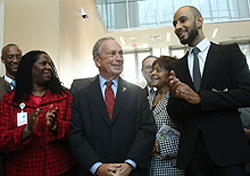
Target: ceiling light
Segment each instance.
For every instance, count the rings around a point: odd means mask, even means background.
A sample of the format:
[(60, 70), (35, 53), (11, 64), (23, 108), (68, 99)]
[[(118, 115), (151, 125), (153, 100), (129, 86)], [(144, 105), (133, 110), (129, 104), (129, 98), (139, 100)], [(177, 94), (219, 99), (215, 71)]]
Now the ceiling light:
[(120, 40), (123, 45), (125, 45), (125, 42), (123, 37), (121, 35)]
[(248, 49), (244, 49), (243, 54), (245, 54), (247, 50)]
[(167, 42), (171, 41), (170, 40), (170, 33), (167, 33)]
[(216, 36), (218, 31), (218, 28), (215, 28), (213, 34), (212, 33), (212, 38), (213, 40)]
[(158, 35), (156, 36), (150, 36), (150, 41), (158, 41), (162, 39), (161, 36), (162, 35)]

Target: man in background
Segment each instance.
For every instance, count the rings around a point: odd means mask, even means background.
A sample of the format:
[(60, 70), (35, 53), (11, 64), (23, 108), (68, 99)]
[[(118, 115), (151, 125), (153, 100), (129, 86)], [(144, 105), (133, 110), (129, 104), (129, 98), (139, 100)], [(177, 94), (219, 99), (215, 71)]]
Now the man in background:
[(70, 122), (71, 126), (70, 133), (70, 143), (73, 152), (80, 166), (80, 175), (90, 176), (95, 174), (102, 176), (110, 175), (129, 176), (146, 176), (146, 167), (154, 144), (155, 136), (155, 124), (149, 108), (149, 104), (144, 92), (141, 88), (124, 80), (119, 76), (123, 70), (123, 51), (120, 45), (111, 37), (104, 37), (97, 41), (93, 48), (93, 59), (99, 70), (99, 74), (95, 78), (93, 82), (74, 94), (72, 106), (72, 118)]
[(6, 73), (3, 77), (5, 81), (7, 81), (10, 85), (12, 91), (15, 87), (15, 78), (18, 66), (19, 63), (22, 57), (22, 52), (19, 47), (15, 44), (8, 44), (2, 48), (1, 56), (1, 60), (3, 64), (4, 64), (6, 69)]
[(146, 95), (150, 95), (153, 94), (156, 90), (157, 89), (151, 86), (151, 81), (150, 74), (151, 76), (152, 66), (153, 62), (157, 59), (157, 57), (150, 55), (151, 56), (147, 56), (142, 62), (142, 67), (141, 71), (143, 76), (145, 79), (147, 84), (143, 90), (148, 94)]

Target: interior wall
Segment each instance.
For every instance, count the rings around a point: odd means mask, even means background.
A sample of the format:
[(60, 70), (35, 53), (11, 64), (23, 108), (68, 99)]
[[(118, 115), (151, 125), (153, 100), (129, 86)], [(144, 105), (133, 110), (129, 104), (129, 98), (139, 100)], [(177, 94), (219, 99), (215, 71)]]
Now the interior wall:
[[(96, 8), (96, 4), (95, 0), (60, 0), (59, 6), (60, 12), (60, 22), (59, 26), (60, 34), (60, 73), (61, 77), (65, 79), (65, 84), (69, 86), (72, 82), (73, 79), (78, 78), (91, 77), (97, 75), (98, 71), (92, 59), (92, 48), (94, 44), (98, 37), (97, 34)], [(82, 7), (87, 14), (88, 14), (89, 18), (83, 19), (81, 16), (79, 11)]]
[(43, 50), (49, 53), (52, 58), (55, 62), (58, 62), (58, 9), (58, 0), (32, 0), (34, 1), (27, 0), (21, 0), (23, 1), (15, 0), (6, 0), (5, 4), (4, 32), (4, 45), (8, 43), (17, 43), (24, 53), (28, 52), (27, 51), (36, 49)]
[[(5, 1), (4, 16), (4, 33), (3, 44), (12, 43), (18, 44), (24, 53), (34, 49), (44, 50), (49, 54), (56, 65), (59, 76), (64, 85), (69, 88), (74, 78), (81, 78), (95, 76), (98, 72), (97, 68), (96, 68), (92, 59), (92, 48), (96, 40), (104, 33), (100, 26), (96, 16), (96, 4), (95, 0), (31, 0), (9, 0)], [(79, 11), (82, 7), (89, 16), (89, 18), (83, 20)]]
[[(3, 34), (4, 18), (4, 0), (0, 0), (0, 48), (4, 47), (3, 46)], [(0, 64), (0, 76), (2, 76), (4, 72), (4, 68), (3, 64)]]

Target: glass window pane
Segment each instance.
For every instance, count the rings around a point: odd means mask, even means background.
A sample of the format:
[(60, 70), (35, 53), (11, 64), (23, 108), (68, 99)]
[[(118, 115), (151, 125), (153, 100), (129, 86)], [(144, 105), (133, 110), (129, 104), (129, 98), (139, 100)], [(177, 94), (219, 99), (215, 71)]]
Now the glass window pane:
[[(173, 15), (177, 9), (185, 5), (191, 5), (197, 7), (201, 12), (205, 21), (203, 22), (220, 22), (233, 20), (238, 19), (243, 19), (250, 18), (249, 4), (249, 0), (242, 0), (238, 1), (234, 0), (194, 0), (136, 0), (104, 0), (106, 1), (97, 0), (96, 3), (102, 17), (109, 30), (121, 29), (137, 27), (152, 27), (161, 25), (162, 26), (166, 25), (171, 26), (172, 24)], [(129, 17), (129, 20), (126, 18)]]
[(125, 80), (132, 83), (136, 83), (136, 75), (135, 60), (134, 54), (124, 54), (124, 67), (123, 71), (122, 76)]
[(249, 68), (250, 70), (250, 44), (245, 44), (243, 45), (239, 45), (241, 50), (246, 57)]

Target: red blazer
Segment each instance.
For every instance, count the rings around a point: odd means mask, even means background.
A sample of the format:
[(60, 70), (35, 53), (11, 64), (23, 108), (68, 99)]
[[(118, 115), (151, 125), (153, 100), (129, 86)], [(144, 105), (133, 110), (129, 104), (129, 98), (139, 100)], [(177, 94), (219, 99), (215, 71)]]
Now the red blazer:
[[(12, 99), (14, 95), (14, 91), (4, 95), (4, 97), (0, 105), (0, 151), (10, 151), (9, 154), (6, 165), (6, 171), (8, 175), (29, 176), (59, 175), (70, 169), (76, 162), (68, 145), (69, 130), (70, 126), (69, 121), (71, 117), (71, 113), (72, 97), (68, 90), (66, 94), (60, 95), (56, 94), (52, 95), (49, 89), (42, 98), (40, 105), (37, 105), (31, 98), (27, 101), (23, 101), (25, 104), (24, 112), (28, 112), (28, 117), (35, 109), (39, 108), (43, 111), (39, 115), (39, 120), (37, 128), (34, 135), (24, 142), (21, 141), (24, 125), (17, 127), (17, 115), (21, 110), (18, 104), (13, 102)], [(58, 124), (58, 133), (56, 134), (49, 130), (46, 124), (45, 116), (51, 104), (55, 107), (58, 107), (59, 111), (57, 120)]]

